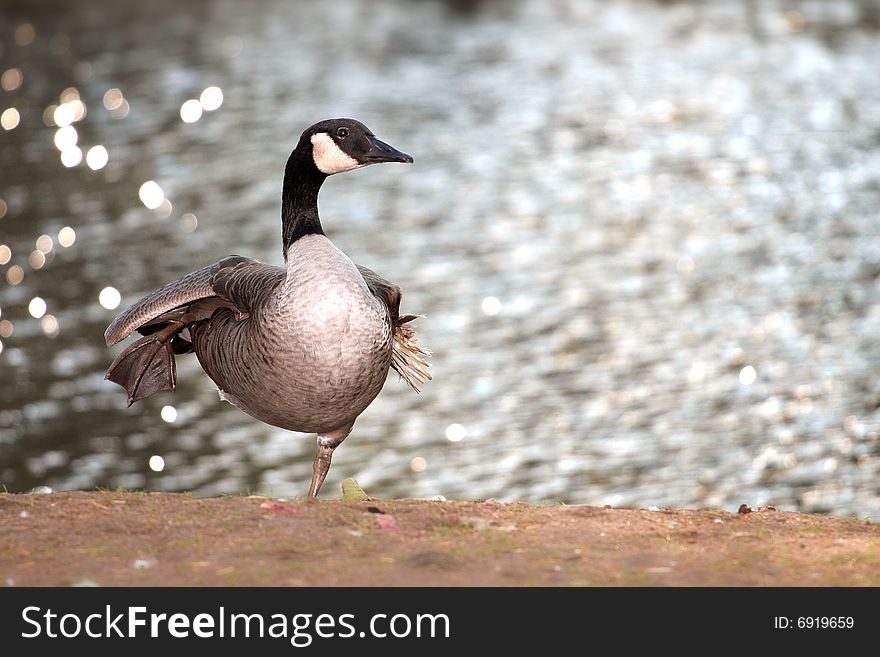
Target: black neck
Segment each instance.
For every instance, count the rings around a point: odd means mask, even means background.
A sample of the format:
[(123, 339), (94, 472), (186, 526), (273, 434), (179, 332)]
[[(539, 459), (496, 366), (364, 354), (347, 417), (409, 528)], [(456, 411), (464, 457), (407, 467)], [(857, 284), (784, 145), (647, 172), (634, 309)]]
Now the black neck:
[(317, 200), (320, 188), (327, 176), (319, 171), (314, 164), (310, 149), (300, 145), (292, 152), (286, 164), (282, 195), (282, 233), (284, 258), (287, 259), (287, 251), (292, 244), (303, 236), (311, 234), (324, 234), (319, 218)]

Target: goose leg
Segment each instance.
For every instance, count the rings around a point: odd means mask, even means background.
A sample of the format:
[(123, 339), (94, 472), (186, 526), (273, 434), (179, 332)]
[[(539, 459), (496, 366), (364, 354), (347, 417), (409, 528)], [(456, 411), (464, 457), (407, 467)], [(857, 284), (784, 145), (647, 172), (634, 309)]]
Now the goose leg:
[(316, 498), (319, 491), (330, 468), (332, 456), (335, 447), (322, 445), (319, 442), (317, 454), (314, 461), (313, 468), (313, 474), (309, 492), (309, 498)]
[(317, 452), (313, 466), (313, 475), (309, 491), (309, 498), (316, 498), (321, 487), (330, 468), (333, 452), (344, 440), (349, 434), (352, 428), (353, 423), (343, 428), (324, 433), (320, 433), (317, 438)]

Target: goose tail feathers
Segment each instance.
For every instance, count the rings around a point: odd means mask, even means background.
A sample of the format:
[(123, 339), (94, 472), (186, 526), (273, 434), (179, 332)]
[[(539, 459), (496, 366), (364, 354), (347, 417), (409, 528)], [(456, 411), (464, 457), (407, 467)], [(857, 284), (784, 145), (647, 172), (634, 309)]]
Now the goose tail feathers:
[(405, 315), (400, 317), (393, 331), (392, 360), (392, 367), (417, 393), (421, 392), (422, 385), (433, 378), (429, 370), (430, 364), (427, 359), (431, 356), (431, 351), (418, 344), (415, 328), (407, 324), (420, 317), (416, 315)]

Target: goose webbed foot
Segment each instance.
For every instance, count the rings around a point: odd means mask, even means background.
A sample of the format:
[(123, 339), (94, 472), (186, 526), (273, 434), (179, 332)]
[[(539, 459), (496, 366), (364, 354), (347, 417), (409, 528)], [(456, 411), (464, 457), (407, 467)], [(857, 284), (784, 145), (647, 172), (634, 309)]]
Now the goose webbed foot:
[(179, 322), (170, 322), (156, 330), (151, 327), (145, 336), (132, 344), (119, 354), (108, 369), (105, 378), (126, 388), (128, 405), (165, 390), (173, 391), (176, 386), (176, 368), (174, 355), (175, 339), (177, 335), (185, 326)]

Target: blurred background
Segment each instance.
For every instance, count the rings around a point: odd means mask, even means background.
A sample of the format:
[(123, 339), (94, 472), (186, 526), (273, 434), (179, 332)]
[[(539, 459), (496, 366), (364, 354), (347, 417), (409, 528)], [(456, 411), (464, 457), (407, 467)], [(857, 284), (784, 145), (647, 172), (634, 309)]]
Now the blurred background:
[(8, 490), (110, 488), (304, 496), (311, 473), (314, 439), (264, 425), (222, 401), (192, 355), (178, 359), (178, 389), (127, 408), (124, 391), (102, 377), (120, 347), (106, 348), (101, 332), (119, 311), (162, 284), (233, 252), (281, 263), (279, 204), (284, 161), (304, 128), (320, 119), (347, 115), (365, 121), (381, 138), (415, 156), (415, 165), (374, 167), (327, 181), (320, 198), (324, 228), (341, 250), (404, 288), (403, 312), (422, 313), (420, 341), (433, 350), (433, 379), (418, 396), (393, 374), (336, 456), (325, 490), (336, 497), (341, 479), (353, 476), (374, 496), (555, 501), (632, 506), (707, 506), (735, 509), (740, 503), (880, 519), (880, 7), (874, 2), (602, 0), (255, 2), (219, 0), (129, 2), (3, 0), (0, 20), (0, 483)]

